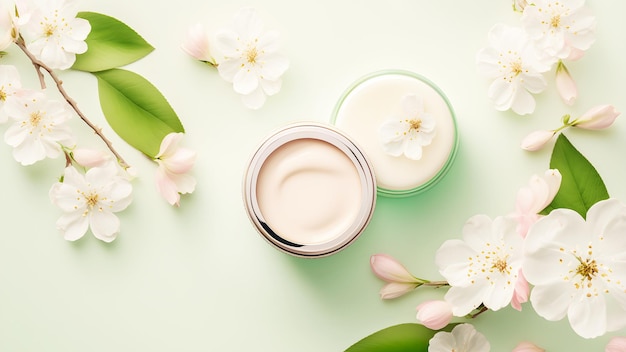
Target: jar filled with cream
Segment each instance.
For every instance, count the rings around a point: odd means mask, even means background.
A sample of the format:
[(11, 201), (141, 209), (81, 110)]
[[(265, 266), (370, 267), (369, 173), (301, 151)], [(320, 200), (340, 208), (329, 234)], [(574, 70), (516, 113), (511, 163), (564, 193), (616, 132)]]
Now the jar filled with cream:
[(378, 182), (378, 193), (385, 196), (399, 197), (417, 194), (431, 187), (443, 178), (453, 163), (458, 146), (458, 136), (454, 111), (444, 93), (434, 84), (424, 77), (409, 71), (395, 70), (386, 70), (370, 74), (358, 80), (347, 89), (338, 102), (333, 112), (332, 121), (334, 125), (352, 138), (361, 146), (372, 162)]
[(376, 203), (376, 185), (375, 176), (369, 160), (350, 138), (331, 126), (309, 122), (305, 122), (285, 127), (271, 135), (263, 142), (252, 157), (244, 178), (243, 193), (244, 201), (249, 218), (262, 236), (276, 248), (293, 255), (303, 257), (320, 257), (329, 255), (343, 249), (358, 237), (370, 221)]

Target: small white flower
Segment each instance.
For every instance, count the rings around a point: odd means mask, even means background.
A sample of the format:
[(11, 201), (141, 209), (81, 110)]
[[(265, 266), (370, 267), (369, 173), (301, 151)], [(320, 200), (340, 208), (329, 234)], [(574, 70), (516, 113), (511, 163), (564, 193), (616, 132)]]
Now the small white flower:
[(588, 49), (594, 41), (595, 18), (585, 6), (585, 0), (534, 0), (533, 5), (525, 7), (521, 19), (524, 28), (531, 38), (535, 41), (542, 53), (553, 60), (564, 59), (575, 59), (580, 57), (581, 53)]
[(208, 34), (203, 25), (199, 23), (189, 27), (187, 34), (181, 47), (186, 53), (197, 60), (208, 63), (212, 65), (216, 65), (215, 60), (211, 54)]
[(72, 158), (80, 165), (87, 168), (98, 167), (103, 166), (112, 161), (112, 155), (104, 150), (89, 149), (83, 148), (75, 148), (71, 153)]
[(423, 153), (423, 147), (430, 145), (436, 134), (436, 121), (434, 116), (428, 112), (424, 111), (424, 104), (422, 99), (412, 93), (403, 97), (402, 102), (402, 116), (394, 116), (381, 125), (379, 132), (380, 139), (385, 152), (393, 156), (400, 156), (404, 154), (407, 158), (414, 160), (421, 160)]
[(6, 49), (14, 41), (17, 34), (17, 29), (15, 28), (14, 21), (15, 5), (13, 1), (7, 1), (3, 0), (0, 4), (0, 51)]
[(233, 88), (236, 93), (241, 94), (244, 105), (252, 109), (259, 109), (264, 103), (267, 97), (279, 92), (282, 82), (281, 77), (289, 66), (288, 60), (283, 56), (277, 53), (279, 32), (275, 31), (263, 32), (261, 20), (253, 8), (244, 8), (236, 14), (233, 28), (222, 30), (217, 33), (215, 46), (225, 58), (218, 63), (218, 71), (222, 78), (233, 83)]
[(490, 345), (485, 336), (475, 330), (475, 328), (470, 324), (465, 323), (454, 327), (451, 332), (437, 332), (429, 342), (428, 352), (490, 352)]
[(85, 41), (91, 29), (89, 22), (84, 19), (76, 17), (78, 12), (78, 0), (21, 0), (18, 7), (21, 20), (20, 31), (27, 45), (28, 50), (32, 52), (36, 57), (51, 68), (56, 69), (66, 69), (72, 66), (75, 61), (75, 55), (86, 52), (87, 48)]
[(7, 130), (4, 137), (7, 144), (14, 147), (13, 154), (14, 158), (23, 165), (30, 165), (47, 157), (56, 158), (62, 154), (62, 146), (74, 146), (73, 136), (66, 122), (72, 115), (66, 103), (48, 99), (42, 92), (32, 91), (10, 100), (5, 104), (4, 109), (7, 115), (15, 121)]
[(448, 240), (439, 248), (436, 254), (436, 262), (440, 272), (446, 279), (451, 287), (444, 297), (453, 307), (453, 315), (458, 316), (465, 316), (482, 304), (486, 307), (495, 311), (508, 305), (511, 301), (514, 294), (519, 271), (522, 265), (522, 237), (516, 233), (516, 221), (505, 217), (497, 217), (493, 221), (485, 215), (476, 215), (468, 220), (463, 229), (463, 240)]
[(21, 82), (20, 78), (19, 73), (15, 67), (11, 65), (0, 65), (0, 123), (3, 123), (7, 121), (7, 116), (4, 112), (4, 107), (7, 101), (11, 100), (15, 95), (21, 88)]
[(496, 110), (503, 111), (511, 109), (516, 113), (522, 115), (533, 113), (536, 104), (533, 95), (542, 92), (548, 85), (542, 73), (549, 71), (552, 65), (545, 61), (538, 60), (534, 47), (530, 43), (527, 35), (521, 28), (511, 27), (501, 24), (493, 26), (488, 35), (490, 45), (477, 53), (477, 66), (480, 73), (493, 81), (488, 90), (488, 97), (494, 102)]
[(156, 176), (156, 183), (158, 192), (172, 205), (178, 206), (180, 202), (180, 194), (192, 193), (195, 189), (196, 181), (189, 173), (193, 166), (197, 157), (197, 153), (190, 149), (179, 147), (179, 143), (184, 135), (183, 133), (170, 133), (164, 137), (160, 147), (160, 150), (155, 159), (158, 164)]
[(567, 316), (574, 331), (584, 338), (593, 338), (602, 335), (608, 331), (615, 331), (626, 326), (626, 226), (626, 205), (615, 199), (608, 199), (595, 204), (588, 210), (585, 221), (576, 211), (568, 209), (556, 209), (535, 223), (531, 228), (525, 240), (523, 268), (524, 275), (534, 287), (531, 294), (530, 300), (535, 311), (544, 318), (551, 321), (559, 320)]
[(114, 213), (124, 210), (131, 202), (132, 187), (129, 181), (119, 175), (118, 170), (114, 163), (109, 163), (103, 167), (95, 167), (88, 170), (85, 175), (80, 174), (73, 166), (66, 167), (63, 180), (53, 185), (49, 193), (52, 203), (59, 207), (64, 213), (57, 223), (57, 228), (62, 232), (66, 240), (73, 241), (81, 238), (86, 232), (89, 227), (95, 237), (105, 242), (110, 242), (114, 240), (119, 232), (120, 222), (118, 218)]

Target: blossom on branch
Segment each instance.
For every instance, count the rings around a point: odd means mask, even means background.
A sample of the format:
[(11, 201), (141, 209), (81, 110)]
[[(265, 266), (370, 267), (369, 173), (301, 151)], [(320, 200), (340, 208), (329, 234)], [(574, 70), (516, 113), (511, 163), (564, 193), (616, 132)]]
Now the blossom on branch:
[(90, 23), (84, 19), (76, 17), (78, 12), (78, 0), (18, 0), (17, 5), (20, 21), (20, 33), (24, 39), (28, 50), (43, 63), (53, 69), (68, 69), (75, 63), (75, 55), (88, 51), (85, 41), (91, 29)]
[(15, 122), (6, 130), (4, 138), (6, 143), (14, 148), (13, 153), (14, 158), (23, 165), (30, 165), (45, 158), (56, 158), (63, 154), (62, 148), (74, 146), (74, 138), (66, 122), (71, 118), (72, 114), (65, 102), (48, 99), (44, 93), (40, 91), (25, 92), (6, 102), (4, 108), (5, 113)]
[(21, 82), (19, 73), (15, 66), (9, 65), (0, 65), (0, 123), (3, 123), (7, 121), (7, 116), (4, 111), (4, 107), (7, 101), (13, 99), (16, 94), (21, 90)]
[(127, 179), (119, 175), (119, 168), (113, 163), (109, 163), (104, 166), (91, 168), (83, 175), (72, 166), (66, 167), (62, 181), (54, 184), (49, 193), (52, 203), (59, 207), (64, 213), (57, 221), (57, 227), (63, 234), (65, 239), (71, 241), (80, 239), (89, 228), (95, 237), (105, 242), (110, 242), (114, 240), (119, 232), (120, 222), (118, 218), (114, 213), (124, 210), (131, 202), (132, 186)]

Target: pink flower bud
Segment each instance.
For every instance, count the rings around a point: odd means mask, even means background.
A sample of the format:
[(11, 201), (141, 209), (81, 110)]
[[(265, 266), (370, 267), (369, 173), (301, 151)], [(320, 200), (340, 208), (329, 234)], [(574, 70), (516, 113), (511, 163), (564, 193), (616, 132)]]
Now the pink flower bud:
[(512, 352), (544, 352), (545, 350), (537, 346), (530, 342), (526, 341), (520, 343), (514, 348)]
[(443, 300), (432, 300), (424, 302), (417, 306), (417, 319), (421, 324), (433, 330), (437, 330), (441, 329), (449, 324), (453, 316), (451, 304)]
[(412, 291), (420, 285), (416, 283), (406, 283), (390, 282), (383, 286), (379, 292), (381, 299), (393, 299), (399, 297)]
[(371, 256), (370, 261), (371, 268), (376, 276), (385, 281), (392, 283), (407, 283), (411, 284), (420, 283), (403, 265), (391, 256), (384, 254), (376, 254)]
[(100, 167), (102, 166), (111, 160), (111, 155), (103, 150), (98, 150), (78, 148), (72, 151), (72, 156), (75, 161), (80, 165), (88, 168), (95, 167)]
[(560, 96), (564, 102), (568, 105), (573, 105), (578, 95), (578, 92), (576, 84), (565, 65), (560, 61), (557, 66), (555, 83)]
[(618, 337), (616, 336), (611, 339), (606, 346), (605, 351), (606, 352), (626, 352), (626, 337)]
[(528, 151), (535, 151), (539, 150), (555, 135), (555, 131), (541, 130), (532, 132), (523, 139), (521, 144), (521, 148)]
[(521, 304), (527, 302), (529, 297), (530, 288), (528, 283), (523, 274), (521, 268), (519, 271), (518, 278), (515, 285), (514, 292), (511, 302), (511, 306), (518, 311), (522, 310)]
[(199, 23), (190, 27), (181, 47), (186, 53), (197, 60), (207, 62), (215, 65), (215, 60), (210, 53), (209, 40), (208, 35), (203, 26)]
[(573, 126), (585, 129), (593, 130), (597, 130), (606, 128), (612, 125), (616, 118), (621, 114), (611, 105), (599, 105), (589, 110), (579, 118), (575, 120), (572, 124)]

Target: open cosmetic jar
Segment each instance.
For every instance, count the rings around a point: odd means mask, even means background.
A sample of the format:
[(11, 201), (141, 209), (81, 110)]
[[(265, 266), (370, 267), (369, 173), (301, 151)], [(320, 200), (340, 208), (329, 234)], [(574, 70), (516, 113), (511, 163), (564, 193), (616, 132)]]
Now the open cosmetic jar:
[(358, 146), (347, 136), (331, 126), (310, 122), (304, 122), (288, 126), (270, 135), (260, 146), (251, 158), (244, 179), (243, 192), (244, 202), (249, 218), (260, 234), (273, 246), (292, 255), (303, 257), (323, 257), (339, 251), (354, 241), (363, 231), (371, 219), (376, 200), (376, 183), (371, 164)]
[[(332, 114), (332, 121), (335, 126), (356, 141), (372, 162), (376, 175), (379, 195), (398, 197), (414, 195), (431, 187), (443, 178), (453, 163), (458, 146), (458, 135), (454, 111), (446, 96), (436, 85), (424, 77), (409, 71), (395, 70), (384, 70), (367, 75), (358, 80), (347, 89), (338, 102)], [(403, 155), (389, 155), (381, 145), (381, 127), (389, 121), (402, 127), (401, 121), (407, 128), (399, 133), (408, 133), (406, 139), (423, 138), (409, 128), (411, 125), (431, 128), (428, 132), (430, 140), (424, 142), (419, 160), (414, 160)], [(426, 126), (426, 120), (422, 121), (422, 117), (428, 117), (431, 126)], [(401, 138), (393, 143), (402, 143)], [(411, 133), (417, 135), (412, 138)]]

